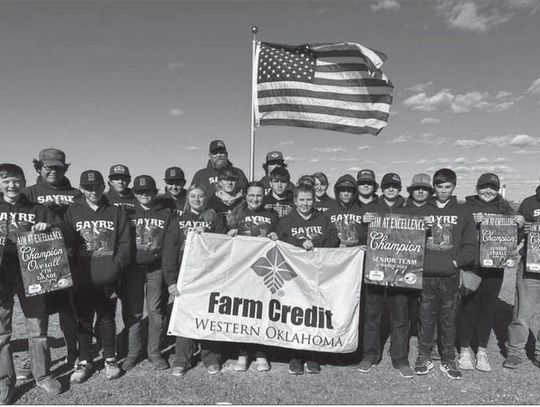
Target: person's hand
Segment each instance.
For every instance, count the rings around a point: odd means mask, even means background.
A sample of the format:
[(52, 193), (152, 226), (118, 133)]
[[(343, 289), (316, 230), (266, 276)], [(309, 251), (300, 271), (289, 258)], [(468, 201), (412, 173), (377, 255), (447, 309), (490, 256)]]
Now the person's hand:
[(309, 251), (313, 250), (314, 246), (312, 241), (308, 239), (306, 239), (303, 243), (302, 247), (308, 251)]
[(227, 234), (228, 236), (233, 237), (237, 236), (238, 234), (238, 229), (231, 229)]
[(480, 223), (482, 222), (484, 218), (484, 214), (481, 212), (477, 212), (473, 213), (473, 218), (474, 216), (475, 223)]
[(426, 229), (434, 227), (435, 221), (433, 216), (424, 216), (424, 224)]
[(279, 240), (278, 239), (278, 237), (276, 232), (272, 232), (267, 235), (267, 237), (273, 241)]
[(43, 222), (39, 222), (35, 224), (34, 224), (31, 229), (34, 232), (44, 232), (51, 227), (51, 225), (47, 223)]
[(523, 232), (526, 234), (530, 233), (532, 224), (531, 222), (525, 222), (523, 228)]
[(179, 296), (179, 292), (176, 284), (170, 284), (172, 285), (168, 286), (168, 290), (169, 294), (174, 296), (177, 297)]
[(201, 226), (198, 226), (194, 227), (193, 231), (198, 234), (200, 234), (204, 232), (204, 228)]
[(373, 222), (376, 218), (375, 214), (370, 212), (366, 212), (363, 216), (362, 218), (362, 222), (365, 223), (369, 223)]
[(514, 218), (515, 223), (516, 223), (518, 228), (522, 228), (524, 226), (525, 222), (525, 220), (523, 216), (521, 215), (515, 215)]

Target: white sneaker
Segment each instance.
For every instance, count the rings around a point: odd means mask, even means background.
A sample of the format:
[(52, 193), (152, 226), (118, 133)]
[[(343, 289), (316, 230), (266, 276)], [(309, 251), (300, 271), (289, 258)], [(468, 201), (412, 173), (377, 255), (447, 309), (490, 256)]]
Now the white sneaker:
[(257, 367), (257, 371), (261, 372), (268, 371), (272, 368), (271, 367), (268, 361), (265, 357), (257, 357), (256, 359)]
[(491, 367), (486, 353), (484, 352), (478, 352), (477, 354), (476, 369), (482, 371), (486, 372), (491, 371)]
[(234, 370), (236, 371), (243, 372), (247, 371), (248, 365), (248, 357), (243, 355), (240, 355), (235, 365), (234, 366)]
[(468, 350), (461, 351), (459, 355), (458, 363), (458, 367), (463, 370), (474, 370), (475, 366), (474, 362), (474, 358), (471, 352), (467, 349)]

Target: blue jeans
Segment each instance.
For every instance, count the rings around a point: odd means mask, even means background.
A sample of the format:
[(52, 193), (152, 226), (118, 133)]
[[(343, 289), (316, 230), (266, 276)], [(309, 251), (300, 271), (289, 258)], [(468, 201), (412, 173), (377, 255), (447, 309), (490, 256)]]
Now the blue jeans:
[[(528, 272), (524, 278), (524, 261), (520, 260), (517, 270), (516, 281), (516, 288), (512, 320), (508, 327), (508, 341), (506, 345), (508, 356), (513, 355), (521, 358), (525, 358), (525, 346), (527, 342), (532, 318), (535, 312), (540, 310), (540, 275)], [(536, 336), (535, 351), (535, 358), (540, 361), (540, 330)]]
[(161, 356), (161, 345), (165, 336), (166, 330), (167, 300), (169, 296), (161, 269), (153, 269), (137, 265), (127, 272), (124, 277), (123, 286), (123, 315), (124, 323), (128, 332), (128, 357), (138, 357), (142, 355), (142, 322), (145, 293), (145, 284), (146, 286), (146, 298), (148, 318), (148, 337), (147, 352), (150, 359)]
[[(22, 282), (19, 277), (10, 282), (1, 281), (0, 286), (0, 381), (11, 386), (15, 385), (16, 379), (10, 345), (12, 330), (12, 320), (14, 301), (14, 295), (17, 294), (25, 319), (28, 339), (32, 373), (37, 382), (49, 377), (50, 353), (47, 341), (48, 317), (44, 294), (30, 297), (25, 296)], [(6, 275), (20, 275), (18, 264), (3, 263), (0, 273)]]

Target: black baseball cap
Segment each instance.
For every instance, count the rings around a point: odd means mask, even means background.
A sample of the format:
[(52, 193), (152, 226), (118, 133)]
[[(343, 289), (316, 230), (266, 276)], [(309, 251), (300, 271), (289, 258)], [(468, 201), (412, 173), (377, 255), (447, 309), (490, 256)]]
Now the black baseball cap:
[(213, 140), (210, 144), (209, 148), (209, 152), (212, 154), (214, 154), (220, 152), (225, 152), (226, 154), (227, 150), (225, 144), (222, 140)]
[(398, 174), (394, 173), (388, 173), (383, 176), (381, 183), (381, 188), (383, 189), (388, 185), (397, 185), (400, 187), (402, 186), (402, 182), (400, 177)]
[(102, 175), (99, 171), (95, 170), (86, 170), (81, 173), (79, 185), (83, 187), (87, 186), (91, 186), (104, 185), (104, 180)]
[(164, 180), (167, 181), (179, 180), (180, 181), (185, 181), (185, 176), (184, 172), (181, 168), (177, 167), (171, 167), (166, 169), (165, 174)]
[(155, 181), (151, 176), (147, 175), (140, 175), (135, 178), (132, 189), (134, 192), (146, 190), (146, 191), (151, 190), (157, 190)]
[(130, 173), (128, 167), (122, 164), (117, 164), (110, 167), (109, 176), (109, 178), (115, 176), (123, 176), (130, 177)]

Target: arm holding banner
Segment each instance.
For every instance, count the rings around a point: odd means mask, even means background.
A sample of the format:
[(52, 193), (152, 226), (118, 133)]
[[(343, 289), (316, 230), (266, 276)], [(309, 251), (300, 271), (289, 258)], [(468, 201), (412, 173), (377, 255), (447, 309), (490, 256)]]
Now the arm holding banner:
[(178, 279), (179, 270), (182, 259), (183, 252), (181, 251), (183, 236), (182, 230), (181, 230), (177, 221), (173, 221), (168, 226), (165, 234), (163, 251), (162, 254), (162, 270), (165, 282), (169, 290), (170, 294), (178, 295), (176, 284)]

